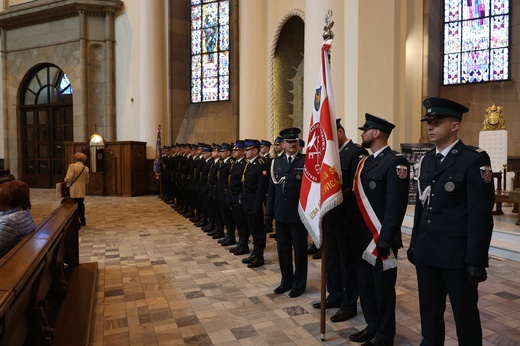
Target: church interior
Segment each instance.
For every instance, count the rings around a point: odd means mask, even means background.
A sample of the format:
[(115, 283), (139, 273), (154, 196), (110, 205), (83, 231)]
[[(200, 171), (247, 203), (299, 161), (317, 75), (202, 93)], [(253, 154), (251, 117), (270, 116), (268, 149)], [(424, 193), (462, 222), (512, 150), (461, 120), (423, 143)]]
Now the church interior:
[[(310, 258), (307, 291), (298, 298), (272, 294), (280, 278), (275, 241), (268, 238), (264, 267), (248, 269), (234, 256), (158, 198), (162, 189), (153, 171), (159, 148), (180, 143), (223, 143), (248, 138), (273, 141), (284, 127), (298, 127), (307, 140), (327, 12), (332, 12), (334, 38), (330, 55), (335, 116), (342, 120), (347, 137), (358, 143), (365, 113), (375, 114), (397, 125), (388, 142), (394, 150), (424, 149), (429, 142), (425, 124), (419, 121), (424, 114), (423, 99), (442, 96), (468, 106), (458, 135), (465, 144), (481, 147), (490, 153), (497, 192), (488, 280), (479, 286), (484, 345), (511, 345), (520, 344), (520, 230), (520, 117), (520, 2), (513, 0), (481, 0), (487, 11), (477, 26), (465, 25), (471, 1), (392, 0), (0, 0), (1, 85), (0, 179), (21, 179), (31, 187), (32, 214), (38, 225), (60, 205), (53, 188), (62, 181), (75, 152), (85, 152), (91, 174), (85, 201), (88, 226), (79, 229), (79, 263), (97, 262), (97, 276), (88, 335), (89, 345), (334, 345), (349, 344), (349, 335), (365, 328), (361, 308), (355, 318), (339, 323), (327, 322), (326, 341), (320, 341), (320, 312), (311, 305), (320, 299), (321, 262)], [(416, 275), (404, 252), (400, 257), (397, 284), (397, 345), (419, 345), (421, 336)], [(446, 312), (446, 345), (458, 345), (449, 303)], [(413, 204), (409, 205), (402, 228), (406, 251), (413, 222)], [(0, 304), (0, 337), (10, 324), (1, 314), (10, 303)], [(0, 297), (9, 303), (9, 295), (0, 288)], [(469, 32), (472, 39), (461, 42), (456, 40)], [(445, 8), (449, 3), (460, 3), (461, 9)]]

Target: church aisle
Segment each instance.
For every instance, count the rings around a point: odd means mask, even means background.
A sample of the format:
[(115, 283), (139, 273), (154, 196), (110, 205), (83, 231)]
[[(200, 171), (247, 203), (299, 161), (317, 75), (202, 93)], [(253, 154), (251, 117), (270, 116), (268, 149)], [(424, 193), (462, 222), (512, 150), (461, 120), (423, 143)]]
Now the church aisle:
[[(128, 197), (102, 197), (89, 196), (85, 199), (87, 226), (80, 229), (80, 262), (98, 261), (99, 265), (99, 278), (96, 299), (94, 328), (91, 340), (93, 345), (322, 345), (359, 344), (347, 342), (348, 336), (366, 327), (358, 304), (358, 315), (347, 322), (333, 323), (328, 320), (338, 309), (327, 310), (326, 342), (322, 343), (319, 336), (320, 312), (312, 307), (312, 303), (319, 300), (320, 275), (321, 261), (309, 258), (309, 278), (306, 292), (297, 298), (273, 294), (273, 289), (279, 285), (280, 278), (275, 241), (269, 237), (265, 254), (266, 266), (249, 270), (241, 261), (242, 256), (235, 256), (161, 201), (156, 196)], [(484, 345), (520, 345), (520, 262), (491, 258), (487, 281), (481, 284), (479, 305), (483, 327)], [(418, 345), (420, 341), (420, 325), (415, 270), (406, 260), (405, 252), (401, 249), (397, 285), (397, 334), (394, 345)], [(32, 215), (38, 223), (59, 204), (52, 189), (31, 189)], [(446, 345), (457, 345), (455, 328), (448, 305), (446, 316)], [(404, 235), (405, 249), (410, 236)]]

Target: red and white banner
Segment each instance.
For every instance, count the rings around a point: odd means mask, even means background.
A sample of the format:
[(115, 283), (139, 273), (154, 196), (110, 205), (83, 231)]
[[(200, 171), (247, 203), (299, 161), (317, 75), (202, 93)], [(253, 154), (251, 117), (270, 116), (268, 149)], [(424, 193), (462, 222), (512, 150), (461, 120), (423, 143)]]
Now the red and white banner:
[(322, 242), (322, 220), (325, 214), (344, 201), (341, 189), (341, 173), (334, 106), (332, 90), (332, 83), (330, 77), (329, 51), (333, 40), (327, 40), (322, 44), (321, 65), (317, 86), (315, 92), (312, 117), (310, 122), (309, 135), (306, 148), (305, 164), (300, 193), (299, 207), (298, 209), (300, 217), (316, 246), (320, 249)]

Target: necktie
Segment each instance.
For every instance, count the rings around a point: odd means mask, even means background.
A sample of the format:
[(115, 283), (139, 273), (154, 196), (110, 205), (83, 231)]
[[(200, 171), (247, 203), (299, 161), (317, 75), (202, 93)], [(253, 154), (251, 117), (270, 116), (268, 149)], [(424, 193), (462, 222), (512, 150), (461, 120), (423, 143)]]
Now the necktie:
[(444, 156), (443, 154), (439, 153), (436, 154), (436, 159), (435, 168), (437, 169), (439, 167)]
[(292, 162), (292, 158), (293, 160), (292, 156), (288, 156), (288, 160), (289, 166)]

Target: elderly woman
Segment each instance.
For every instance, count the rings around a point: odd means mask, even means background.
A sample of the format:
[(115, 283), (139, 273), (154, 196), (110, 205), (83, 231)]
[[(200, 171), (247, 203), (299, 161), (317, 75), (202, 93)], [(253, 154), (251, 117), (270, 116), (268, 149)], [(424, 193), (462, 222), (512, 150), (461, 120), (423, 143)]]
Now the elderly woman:
[(85, 211), (84, 200), (86, 193), (86, 186), (89, 182), (89, 168), (84, 165), (86, 158), (85, 154), (77, 151), (74, 155), (74, 163), (70, 164), (67, 171), (64, 181), (69, 184), (70, 190), (70, 197), (74, 199), (78, 206), (78, 211), (79, 221), (81, 226), (86, 226)]
[(18, 180), (14, 180), (0, 184), (0, 258), (2, 257), (20, 241), (24, 237), (31, 232), (35, 230), (35, 223), (33, 218), (29, 211), (31, 207), (30, 198), (30, 190), (27, 184)]

